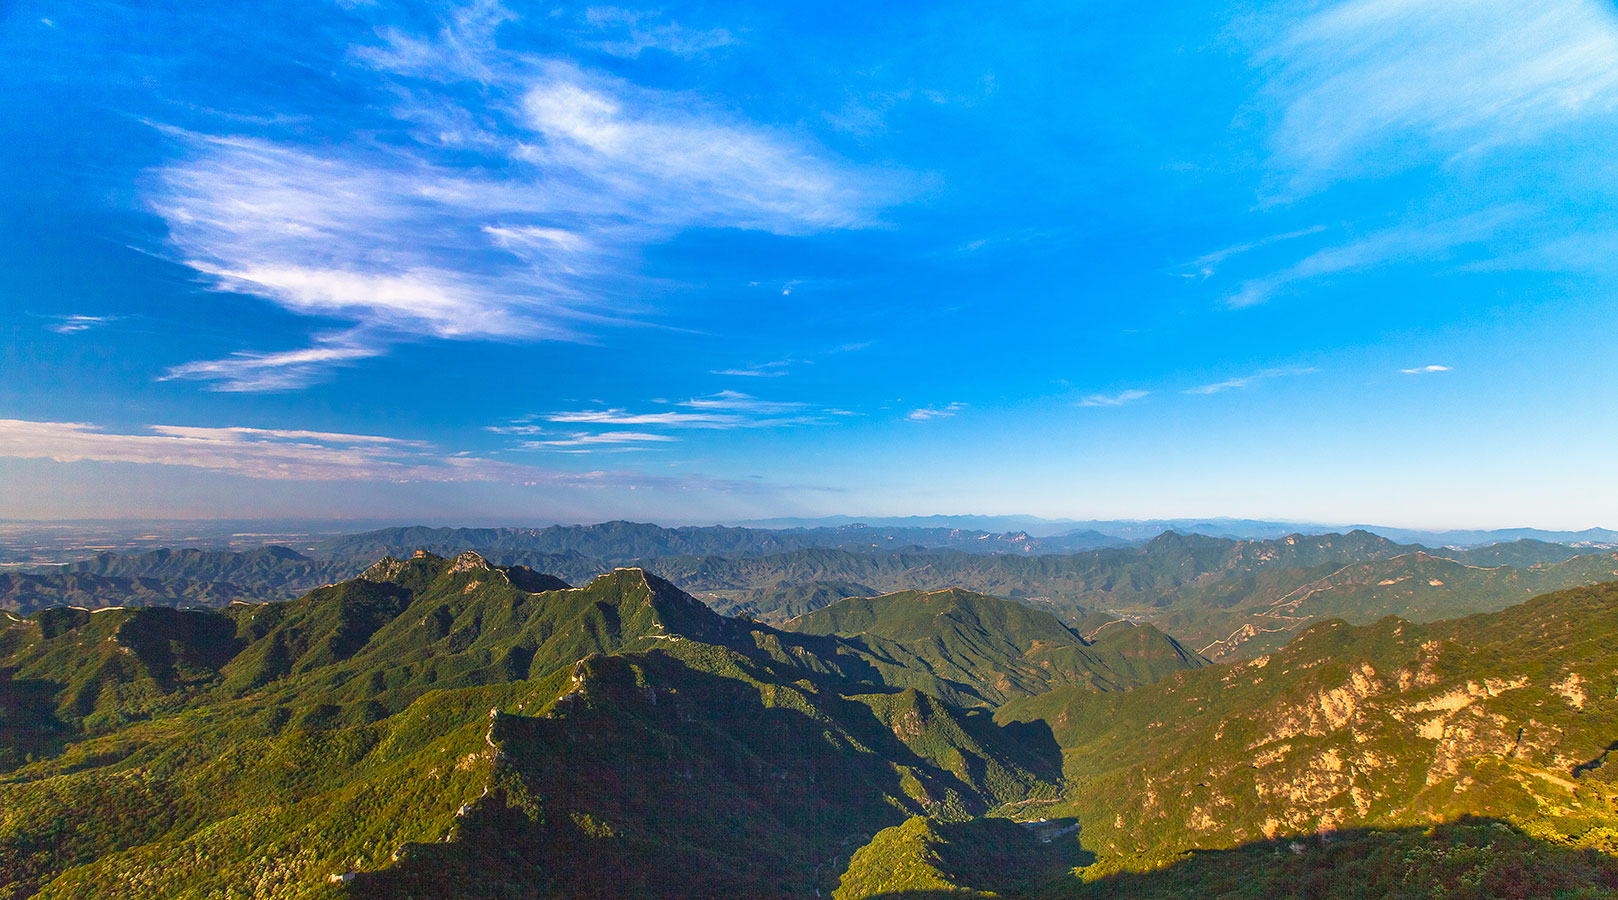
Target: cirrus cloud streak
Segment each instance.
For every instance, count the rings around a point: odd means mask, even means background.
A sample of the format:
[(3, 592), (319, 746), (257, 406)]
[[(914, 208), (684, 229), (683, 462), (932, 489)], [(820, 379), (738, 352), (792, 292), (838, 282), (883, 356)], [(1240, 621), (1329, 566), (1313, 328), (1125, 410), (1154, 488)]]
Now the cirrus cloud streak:
[[(696, 489), (756, 493), (777, 489), (766, 483), (712, 479), (704, 476), (657, 476), (627, 471), (566, 472), (464, 454), (448, 454), (426, 442), (373, 435), (333, 433), (308, 430), (157, 425), (120, 433), (87, 423), (0, 419), (0, 458), (45, 459), (63, 463), (93, 462), (172, 466), (203, 470), (255, 479), (287, 481), (362, 481), (408, 483), (451, 483), (488, 482), (530, 486)], [(656, 441), (657, 436), (636, 436)]]
[(694, 94), (651, 89), (559, 59), (503, 49), (496, 34), (518, 18), (495, 4), (481, 4), (449, 14), (437, 34), (423, 37), (381, 27), (378, 42), (354, 48), (348, 61), (364, 88), (393, 101), (385, 120), (320, 143), (266, 128), (264, 134), (208, 134), (163, 127), (178, 155), (146, 178), (146, 203), (167, 225), (170, 256), (201, 274), (211, 288), (260, 297), (296, 314), (349, 323), (347, 330), (314, 338), (308, 348), (279, 352), (245, 351), (173, 367), (166, 377), (204, 380), (222, 391), (292, 390), (318, 380), (333, 368), (384, 354), (396, 344), (426, 338), (476, 340), (585, 340), (587, 326), (640, 320), (647, 312), (632, 300), (639, 253), (691, 227), (743, 229), (793, 236), (870, 225), (893, 184), (842, 162), (800, 134), (743, 118)]

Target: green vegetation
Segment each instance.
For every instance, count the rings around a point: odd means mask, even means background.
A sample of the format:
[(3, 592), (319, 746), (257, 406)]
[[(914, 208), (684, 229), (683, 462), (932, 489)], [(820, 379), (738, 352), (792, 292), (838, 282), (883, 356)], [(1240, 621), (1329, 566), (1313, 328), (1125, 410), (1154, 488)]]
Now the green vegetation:
[(1005, 819), (987, 818), (950, 824), (918, 816), (878, 833), (870, 843), (855, 853), (833, 900), (862, 900), (869, 897), (908, 895), (918, 892), (941, 892), (960, 897), (991, 897), (1028, 890), (1062, 876), (1068, 868), (1087, 857), (1074, 853), (1076, 841), (1042, 842), (1034, 829)]
[(1394, 828), (1478, 813), (1500, 817), (1540, 838), (1593, 845), (1609, 842), (1615, 807), (1606, 752), (1618, 730), (1618, 615), (1618, 583), (1553, 593), (1501, 612), (1418, 626), (1392, 617), (1359, 629), (1334, 619), (1314, 626), (1280, 652), (1256, 660), (1182, 672), (1123, 696), (1062, 689), (1007, 704), (996, 712), (998, 722), (1045, 722), (1063, 748), (1067, 800), (1047, 807), (1046, 814), (1077, 815), (1085, 824), (1086, 846), (1106, 856), (1157, 855), (1360, 825)]
[(159, 550), (133, 555), (103, 553), (90, 560), (26, 573), (0, 573), (0, 608), (27, 613), (52, 606), (78, 606), (91, 609), (113, 606), (225, 606), (233, 602), (259, 602), (292, 598), (312, 588), (352, 576), (365, 565), (315, 560), (284, 547), (271, 546), (249, 551)]
[(1163, 597), (1159, 611), (1127, 611), (1150, 619), (1215, 659), (1230, 656), (1253, 657), (1279, 648), (1311, 623), (1339, 617), (1353, 624), (1368, 624), (1390, 614), (1421, 623), (1500, 610), (1541, 593), (1602, 582), (1618, 577), (1618, 553), (1578, 555), (1562, 561), (1517, 568), (1502, 566), (1482, 568), (1420, 551), (1386, 559), (1335, 566), (1265, 572), (1250, 579), (1224, 579), (1205, 588), (1184, 588)]
[(838, 548), (857, 551), (881, 551), (907, 547), (950, 547), (980, 553), (1053, 553), (1092, 549), (1123, 543), (1092, 531), (1053, 538), (1032, 538), (1021, 531), (1001, 534), (941, 527), (871, 527), (856, 524), (838, 527), (769, 529), (719, 526), (663, 527), (651, 524), (617, 521), (588, 525), (553, 526), (546, 528), (392, 528), (336, 538), (316, 545), (312, 551), (321, 558), (374, 560), (381, 555), (407, 553), (416, 548), (451, 554), (470, 547), (489, 557), (505, 560), (528, 554), (548, 555), (560, 563), (569, 558), (585, 558), (611, 566), (671, 557), (692, 556), (732, 557), (766, 555), (811, 548)]
[(817, 600), (833, 601), (836, 590), (815, 593), (789, 589), (789, 585), (855, 585), (875, 589), (846, 595), (959, 587), (1013, 600), (1051, 613), (1088, 636), (1118, 617), (1159, 627), (1210, 659), (1256, 656), (1280, 647), (1311, 623), (1334, 616), (1365, 625), (1391, 613), (1420, 622), (1502, 609), (1541, 593), (1618, 578), (1618, 553), (1595, 553), (1532, 540), (1468, 550), (1427, 551), (1420, 546), (1396, 544), (1362, 530), (1347, 534), (1295, 535), (1267, 541), (1242, 541), (1166, 533), (1138, 548), (1111, 548), (1060, 556), (991, 556), (942, 550), (866, 553), (821, 549), (743, 558), (681, 558), (657, 560), (656, 569), (686, 589), (701, 592), (717, 608), (776, 622), (802, 613)]
[[(213, 609), (50, 610), (6, 622), (0, 638), (5, 758), (0, 758), (0, 897), (358, 896), (679, 896), (743, 889), (751, 896), (793, 896), (834, 883), (847, 848), (914, 813), (961, 820), (1031, 796), (1054, 796), (1060, 765), (1054, 741), (894, 686), (834, 641), (723, 618), (667, 583), (636, 569), (618, 570), (575, 590), (526, 570), (493, 566), (470, 552), (451, 560), (427, 554), (378, 562), (359, 579), (319, 589), (296, 601)], [(671, 852), (691, 864), (653, 878)], [(364, 873), (347, 883), (326, 881), (351, 870)], [(602, 871), (641, 874), (604, 883)]]
[(1092, 645), (1052, 615), (1023, 605), (959, 589), (928, 592), (906, 591), (873, 598), (850, 598), (787, 622), (784, 628), (807, 634), (835, 636), (882, 674), (884, 682), (918, 688), (955, 704), (999, 705), (1009, 699), (1043, 693), (1058, 685), (1076, 684), (1099, 690), (1122, 690), (1152, 682), (1168, 673), (1203, 664), (1203, 660), (1151, 626), (1107, 628), (1103, 641)]
[(75, 573), (59, 574), (0, 573), (0, 608), (25, 614), (55, 606), (74, 606), (89, 609), (128, 605), (151, 606), (224, 606), (234, 602), (258, 602), (266, 598), (229, 583), (200, 581), (186, 578), (119, 577)]
[[(1618, 583), (1560, 591), (1502, 611), (1425, 624), (1389, 617), (1362, 627), (1327, 619), (1268, 657), (1209, 666), (1154, 628), (1113, 622), (1088, 633), (1032, 607), (960, 589), (843, 599), (778, 628), (720, 614), (643, 569), (617, 569), (576, 588), (528, 569), (418, 552), (291, 601), (210, 608), (45, 609), (23, 618), (0, 612), (0, 900), (69, 897), (439, 898), (902, 897), (1351, 897), (1615, 896), (1618, 846), (1618, 674)], [(1288, 563), (1266, 547), (1191, 540), (1161, 549), (1186, 560), (1185, 585), (1209, 565), (1262, 578)], [(1460, 565), (1398, 554), (1374, 565)], [(1594, 566), (1604, 557), (1584, 556), (1540, 567)], [(1311, 567), (1327, 547), (1296, 552)]]
[(1608, 854), (1535, 839), (1521, 830), (1499, 821), (1469, 819), (1449, 824), (1389, 831), (1351, 830), (1315, 837), (1258, 843), (1231, 850), (1196, 852), (1152, 872), (1103, 872), (1102, 865), (1081, 871), (1081, 876), (1048, 885), (1030, 900), (1241, 900), (1361, 900), (1366, 897), (1393, 900), (1575, 900), (1618, 897), (1618, 861)]
[(755, 589), (734, 600), (727, 594), (711, 594), (710, 604), (717, 611), (727, 615), (745, 615), (776, 624), (825, 607), (845, 598), (875, 596), (880, 592), (861, 584), (847, 581), (814, 581), (798, 584), (783, 581), (771, 587)]
[(900, 591), (960, 587), (1009, 599), (1052, 614), (1090, 639), (1121, 618), (1155, 625), (1211, 659), (1255, 656), (1278, 648), (1314, 621), (1334, 617), (1365, 625), (1389, 613), (1420, 622), (1501, 609), (1538, 593), (1618, 578), (1618, 556), (1529, 539), (1460, 551), (1394, 544), (1365, 531), (1247, 542), (1167, 532), (1141, 547), (1112, 547), (1058, 555), (1029, 555), (1043, 549), (1064, 548), (1064, 540), (941, 529), (848, 527), (824, 529), (663, 528), (634, 522), (536, 529), (389, 529), (331, 539), (302, 554), (278, 546), (245, 552), (162, 550), (131, 556), (104, 555), (70, 566), (0, 576), (0, 608), (24, 613), (58, 604), (93, 608), (133, 605), (210, 606), (281, 599), (358, 574), (384, 552), (405, 555), (418, 546), (453, 554), (468, 546), (494, 562), (540, 570), (582, 583), (620, 564), (656, 571), (721, 612), (778, 625), (846, 598)]
[[(1618, 859), (1604, 852), (1541, 840), (1498, 820), (1466, 818), (1452, 823), (1390, 830), (1352, 829), (1321, 835), (1256, 842), (1232, 849), (1189, 852), (1166, 863), (1140, 867), (1141, 860), (1115, 859), (1052, 874), (1049, 862), (1077, 845), (1060, 837), (1034, 853), (1028, 836), (1019, 847), (1006, 827), (983, 834), (915, 819), (885, 831), (858, 853), (836, 897), (842, 899), (927, 900), (1011, 895), (1029, 900), (1437, 900), (1589, 900), (1618, 896)], [(1045, 876), (1032, 886), (1027, 879), (1038, 872)]]

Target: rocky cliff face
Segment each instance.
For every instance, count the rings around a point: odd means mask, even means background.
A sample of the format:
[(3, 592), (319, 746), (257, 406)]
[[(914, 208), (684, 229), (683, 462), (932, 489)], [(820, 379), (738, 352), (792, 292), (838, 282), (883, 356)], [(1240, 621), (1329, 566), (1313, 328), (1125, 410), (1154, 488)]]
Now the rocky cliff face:
[(1179, 674), (1122, 698), (1053, 694), (1003, 707), (1002, 721), (1045, 719), (1064, 745), (1070, 809), (1086, 821), (1086, 846), (1122, 853), (1214, 846), (1363, 825), (1406, 825), (1475, 814), (1503, 815), (1529, 828), (1575, 835), (1614, 809), (1604, 755), (1618, 733), (1618, 586), (1600, 586), (1554, 594), (1497, 614), (1420, 626), (1392, 618), (1358, 629), (1335, 620), (1315, 626), (1282, 651), (1250, 661)]

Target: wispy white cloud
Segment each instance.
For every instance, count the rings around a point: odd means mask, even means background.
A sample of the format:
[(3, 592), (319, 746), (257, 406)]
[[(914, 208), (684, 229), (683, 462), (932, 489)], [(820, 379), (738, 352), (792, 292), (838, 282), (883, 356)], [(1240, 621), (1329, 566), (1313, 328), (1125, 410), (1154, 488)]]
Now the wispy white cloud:
[(77, 333), (106, 324), (115, 320), (113, 316), (93, 316), (76, 314), (53, 317), (56, 321), (52, 324), (45, 326), (48, 330), (64, 335)]
[(1406, 368), (1399, 370), (1404, 374), (1414, 375), (1447, 372), (1452, 370), (1450, 366), (1438, 365), (1435, 364), (1410, 368)]
[[(1594, 148), (1605, 145), (1618, 104), (1618, 9), (1601, 0), (1329, 0), (1303, 8), (1278, 6), (1276, 16), (1290, 19), (1262, 43), (1253, 60), (1267, 78), (1258, 103), (1268, 112), (1272, 201), (1293, 201), (1346, 180), (1385, 176), (1419, 166), (1444, 166), (1444, 189), (1423, 200), (1398, 194), (1401, 206), (1427, 210), (1294, 258), (1296, 262), (1246, 280), (1224, 297), (1230, 307), (1254, 306), (1338, 276), (1396, 265), (1443, 265), (1450, 271), (1525, 269), (1610, 273), (1602, 241), (1569, 244), (1567, 235), (1588, 233), (1590, 224), (1567, 213), (1593, 196), (1611, 197), (1616, 180)], [(1313, 229), (1235, 245), (1194, 261), (1184, 277), (1204, 279), (1239, 254), (1313, 233)], [(1529, 181), (1500, 173), (1533, 171)]]
[(966, 403), (958, 402), (953, 402), (941, 407), (925, 407), (913, 409), (904, 416), (908, 421), (922, 422), (940, 418), (947, 418), (953, 416), (966, 407)]
[(1535, 139), (1569, 122), (1607, 116), (1618, 108), (1618, 11), (1601, 0), (1350, 0), (1326, 5), (1290, 30), (1259, 59), (1274, 75), (1267, 91), (1281, 109), (1275, 140), (1277, 159), (1307, 178), (1333, 178), (1375, 162), (1379, 166), (1407, 164), (1433, 152), (1445, 155)]
[(1308, 228), (1272, 235), (1222, 248), (1202, 256), (1188, 264), (1185, 268), (1189, 270), (1181, 273), (1182, 277), (1204, 279), (1213, 275), (1221, 263), (1230, 258), (1267, 246), (1319, 233), (1325, 230), (1325, 225), (1316, 225)]
[(729, 30), (721, 28), (702, 29), (686, 27), (671, 19), (666, 21), (662, 11), (631, 10), (603, 6), (586, 9), (585, 22), (600, 35), (591, 44), (595, 48), (616, 56), (635, 58), (647, 50), (657, 50), (684, 57), (695, 56), (736, 43), (736, 38)]
[(786, 375), (791, 364), (789, 360), (783, 360), (736, 368), (716, 370), (710, 370), (710, 374), (726, 376), (751, 377), (778, 377)]
[(1263, 369), (1248, 375), (1187, 389), (1182, 393), (1194, 395), (1210, 395), (1232, 390), (1244, 389), (1261, 382), (1275, 378), (1313, 373), (1318, 370), (1311, 367), (1293, 367)]
[[(358, 133), (350, 141), (300, 145), (264, 137), (210, 135), (167, 129), (179, 157), (149, 174), (146, 201), (167, 223), (172, 254), (223, 290), (258, 295), (296, 313), (352, 323), (342, 342), (323, 339), (294, 354), (247, 352), (177, 367), (170, 376), (212, 380), (232, 391), (302, 387), (334, 366), (385, 353), (394, 344), (423, 337), (484, 340), (583, 339), (586, 326), (636, 317), (626, 288), (641, 250), (692, 226), (761, 230), (789, 236), (873, 224), (872, 211), (893, 195), (869, 177), (792, 132), (750, 122), (695, 95), (652, 90), (566, 62), (502, 50), (496, 37), (515, 17), (496, 3), (481, 2), (449, 12), (435, 33), (423, 36), (380, 28), (376, 43), (354, 49), (352, 61), (395, 101), (397, 128), (377, 139)], [(597, 16), (603, 24), (628, 22), (608, 9)]]
[[(651, 412), (632, 411), (622, 408), (605, 408), (552, 412), (539, 417), (547, 422), (561, 424), (609, 426), (657, 426), (666, 428), (720, 430), (795, 426), (824, 423), (827, 412), (799, 402), (765, 400), (741, 392), (726, 390), (710, 395), (692, 398), (671, 404), (680, 409)], [(538, 433), (541, 428), (530, 421), (519, 421), (492, 429), (503, 433), (522, 434)]]
[(1150, 395), (1151, 391), (1136, 389), (1129, 389), (1112, 395), (1098, 394), (1092, 394), (1079, 401), (1076, 405), (1082, 407), (1113, 407), (1122, 406), (1144, 398)]
[(1483, 244), (1526, 215), (1525, 209), (1502, 207), (1473, 214), (1431, 222), (1406, 223), (1381, 230), (1348, 242), (1319, 250), (1276, 272), (1244, 282), (1226, 301), (1229, 306), (1237, 308), (1260, 304), (1303, 283), (1341, 273), (1368, 270), (1384, 265), (1448, 260), (1460, 247)]
[(390, 26), (376, 28), (377, 43), (357, 45), (351, 51), (356, 60), (375, 69), (441, 82), (468, 81), (484, 84), (501, 82), (511, 76), (512, 57), (500, 52), (496, 38), (500, 28), (519, 19), (498, 0), (473, 0), (458, 6), (450, 6), (441, 16), (433, 34), (415, 34)]
[(516, 446), (519, 450), (551, 450), (576, 453), (597, 452), (622, 452), (652, 449), (644, 445), (675, 442), (680, 439), (669, 435), (644, 432), (613, 431), (600, 433), (582, 432), (572, 432), (562, 436), (539, 440), (522, 441)]
[[(645, 487), (678, 490), (713, 490), (754, 493), (776, 490), (776, 486), (755, 481), (727, 481), (698, 476), (651, 475), (629, 471), (568, 472), (511, 463), (464, 453), (448, 453), (426, 442), (371, 435), (244, 427), (148, 426), (132, 431), (110, 431), (94, 424), (0, 419), (0, 458), (46, 459), (64, 463), (91, 462), (171, 466), (216, 472), (253, 479), (288, 481), (479, 482), (588, 488)], [(659, 435), (637, 435), (635, 440), (649, 442), (667, 440)], [(597, 436), (595, 443), (612, 443)]]
[(736, 121), (705, 106), (699, 97), (649, 91), (563, 63), (547, 61), (523, 93), (521, 108), (525, 124), (547, 139), (543, 147), (525, 147), (525, 154), (537, 164), (570, 171), (607, 190), (615, 212), (632, 211), (644, 222), (676, 227), (707, 223), (787, 234), (868, 225), (875, 188), (845, 168), (821, 159), (810, 147), (784, 133)]
[(297, 389), (315, 381), (329, 369), (382, 355), (386, 350), (369, 340), (367, 335), (352, 332), (317, 336), (312, 346), (296, 350), (265, 353), (243, 351), (222, 359), (192, 362), (170, 368), (160, 380), (189, 379), (209, 381), (213, 390), (228, 392), (256, 392)]
[(678, 405), (690, 408), (705, 410), (728, 410), (755, 414), (774, 415), (798, 412), (806, 409), (806, 404), (799, 402), (763, 400), (748, 394), (730, 390), (724, 390), (714, 394), (682, 401)]
[(43, 458), (63, 462), (87, 461), (160, 464), (221, 471), (253, 478), (291, 480), (501, 481), (518, 473), (498, 461), (437, 455), (428, 444), (379, 436), (238, 427), (151, 426), (135, 433), (115, 433), (91, 424), (0, 419), (0, 456), (16, 458)]
[(675, 427), (721, 429), (747, 426), (747, 420), (740, 416), (729, 414), (696, 413), (673, 411), (649, 413), (631, 412), (621, 407), (600, 409), (556, 412), (548, 414), (544, 417), (547, 421), (557, 423), (611, 425), (655, 425)]
[(363, 447), (379, 447), (428, 451), (432, 445), (428, 442), (375, 435), (354, 434), (293, 429), (267, 429), (241, 426), (213, 427), (154, 425), (148, 427), (151, 432), (166, 436), (199, 440), (231, 442), (311, 441), (330, 444)]
[[(1461, 266), (1461, 270), (1470, 272), (1537, 271), (1574, 272), (1607, 276), (1614, 274), (1613, 260), (1618, 258), (1618, 231), (1609, 226), (1597, 226), (1581, 221), (1573, 228), (1552, 226), (1537, 241), (1527, 242), (1519, 249), (1493, 257), (1480, 259)], [(1618, 185), (1618, 176), (1612, 182)]]

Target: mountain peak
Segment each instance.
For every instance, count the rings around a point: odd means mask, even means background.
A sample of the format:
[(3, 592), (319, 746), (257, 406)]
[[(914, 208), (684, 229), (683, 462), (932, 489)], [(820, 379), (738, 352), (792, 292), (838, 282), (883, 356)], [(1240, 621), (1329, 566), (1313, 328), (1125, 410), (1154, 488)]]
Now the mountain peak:
[(468, 550), (456, 557), (448, 571), (449, 575), (465, 571), (478, 570), (488, 571), (491, 567), (485, 558), (476, 552)]
[[(406, 561), (387, 555), (361, 573), (358, 578), (363, 580), (375, 582), (389, 581), (396, 577), (407, 565)], [(419, 559), (425, 555), (425, 551), (417, 551), (411, 559)]]

